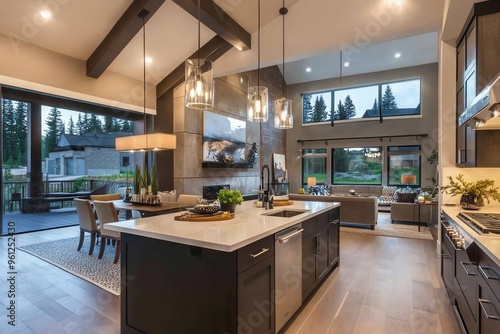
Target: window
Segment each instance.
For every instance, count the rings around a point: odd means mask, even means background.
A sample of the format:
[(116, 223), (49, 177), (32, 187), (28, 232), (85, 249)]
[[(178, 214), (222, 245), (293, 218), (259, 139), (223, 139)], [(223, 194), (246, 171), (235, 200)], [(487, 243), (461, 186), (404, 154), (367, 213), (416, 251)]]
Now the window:
[(326, 169), (326, 149), (302, 149), (302, 186), (307, 186), (307, 177), (316, 177), (316, 184), (326, 184), (327, 180)]
[(333, 184), (354, 184), (377, 185), (382, 185), (382, 147), (364, 147), (362, 148), (336, 148), (332, 149), (332, 175)]
[(335, 91), (335, 98), (334, 119), (336, 120), (357, 119), (369, 117), (368, 112), (374, 109), (378, 117), (378, 109), (377, 105), (378, 95), (378, 86), (365, 86), (367, 87), (352, 88)]
[(307, 94), (303, 95), (303, 123), (314, 123), (321, 122), (331, 119), (331, 112), (332, 94), (331, 90), (326, 92), (323, 92)]
[(413, 79), (404, 81), (388, 82), (363, 86), (346, 88), (335, 90), (303, 94), (303, 124), (319, 123), (331, 121), (332, 115), (335, 121), (344, 121), (377, 118), (382, 114), (383, 117), (391, 117), (412, 116), (421, 114), (420, 106), (421, 86), (420, 88), (421, 79)]
[(381, 86), (382, 90), (381, 109), (382, 107), (382, 116), (386, 117), (391, 116), (420, 115), (420, 79), (416, 80), (412, 80), (399, 82), (395, 82), (390, 84), (384, 84)]
[(391, 186), (399, 186), (420, 187), (421, 162), (420, 146), (388, 146), (388, 184)]

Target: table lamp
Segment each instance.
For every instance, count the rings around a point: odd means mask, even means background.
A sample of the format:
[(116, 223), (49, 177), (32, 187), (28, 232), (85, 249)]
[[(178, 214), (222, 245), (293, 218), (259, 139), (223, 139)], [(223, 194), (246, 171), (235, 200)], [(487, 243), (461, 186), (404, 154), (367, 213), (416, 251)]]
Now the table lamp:
[(309, 193), (311, 193), (313, 189), (314, 186), (316, 186), (316, 177), (308, 177), (307, 180), (307, 184), (309, 189)]
[(401, 175), (401, 184), (404, 184), (408, 186), (409, 189), (409, 185), (417, 184), (416, 183), (416, 175), (410, 174), (405, 174)]

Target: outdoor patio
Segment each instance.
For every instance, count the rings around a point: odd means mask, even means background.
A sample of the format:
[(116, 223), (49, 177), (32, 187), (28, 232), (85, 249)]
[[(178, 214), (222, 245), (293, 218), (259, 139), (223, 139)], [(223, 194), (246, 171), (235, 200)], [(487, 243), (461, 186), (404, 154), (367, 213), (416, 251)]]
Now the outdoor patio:
[(43, 213), (22, 213), (18, 211), (9, 212), (8, 210), (4, 213), (2, 235), (6, 235), (7, 233), (9, 222), (15, 222), (15, 227), (16, 233), (21, 233), (44, 230), (48, 229), (78, 225), (78, 218), (76, 208), (73, 207), (69, 208), (53, 209), (49, 212)]

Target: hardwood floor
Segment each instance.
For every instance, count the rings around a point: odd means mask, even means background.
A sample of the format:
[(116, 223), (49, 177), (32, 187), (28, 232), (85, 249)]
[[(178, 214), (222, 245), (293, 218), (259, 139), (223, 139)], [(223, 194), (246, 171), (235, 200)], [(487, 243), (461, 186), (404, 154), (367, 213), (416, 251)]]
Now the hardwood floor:
[(435, 241), (397, 238), (345, 232), (341, 232), (341, 266), (331, 274), (290, 326), (286, 329), (286, 334), (305, 333), (426, 333), (460, 333), (446, 292), (440, 276), (440, 266), (439, 257), (435, 250)]
[[(397, 238), (355, 233), (341, 232), (341, 266), (331, 274), (284, 332), (288, 334), (309, 333), (460, 333), (440, 277), (439, 260), (433, 241)], [(16, 258), (17, 273), (16, 304), (17, 308), (16, 327), (7, 325), (7, 306), (9, 299), (3, 287), (0, 292), (0, 302), (2, 306), (0, 312), (0, 333), (119, 333), (120, 311), (119, 297), (114, 296), (97, 287), (22, 251), (17, 251)], [(78, 226), (60, 229), (16, 235), (17, 246), (62, 238), (78, 236)], [(7, 252), (1, 252), (0, 276), (4, 283), (7, 278)], [(0, 237), (0, 249), (7, 249), (7, 237)]]

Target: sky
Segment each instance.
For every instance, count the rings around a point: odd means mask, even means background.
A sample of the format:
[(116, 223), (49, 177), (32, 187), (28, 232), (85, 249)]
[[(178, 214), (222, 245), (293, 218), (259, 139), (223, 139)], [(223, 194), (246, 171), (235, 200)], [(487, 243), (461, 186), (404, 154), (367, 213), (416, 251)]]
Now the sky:
[[(61, 113), (61, 118), (64, 123), (66, 131), (69, 123), (70, 118), (71, 116), (76, 127), (76, 124), (78, 119), (78, 115), (81, 114), (85, 114), (80, 112), (59, 108), (58, 109)], [(44, 135), (46, 130), (47, 130), (47, 126), (45, 122), (52, 108), (51, 106), (42, 106), (42, 135)], [(104, 117), (102, 116), (98, 116), (98, 119), (99, 117), (103, 123), (104, 121)]]

